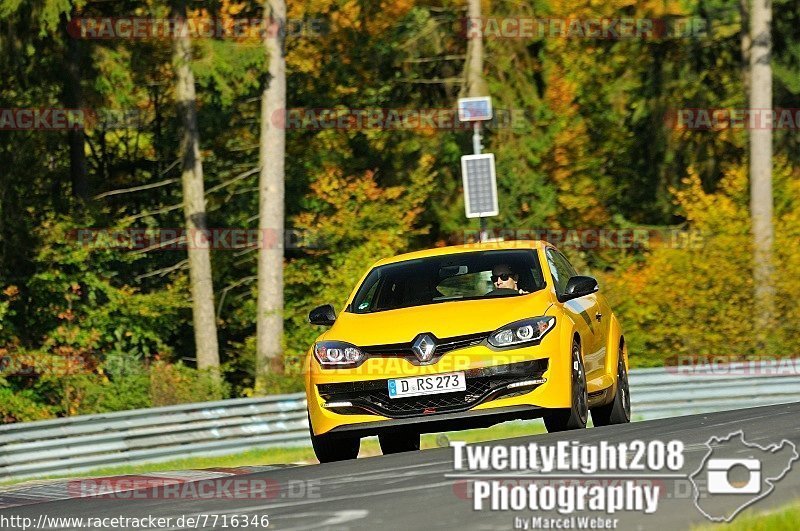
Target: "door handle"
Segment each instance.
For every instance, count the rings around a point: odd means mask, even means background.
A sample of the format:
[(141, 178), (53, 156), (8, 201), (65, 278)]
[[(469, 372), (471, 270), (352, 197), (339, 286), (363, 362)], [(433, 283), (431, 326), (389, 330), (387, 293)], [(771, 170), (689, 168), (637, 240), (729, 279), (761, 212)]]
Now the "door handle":
[(598, 312), (597, 314), (596, 312), (595, 319), (599, 322), (600, 322), (602, 318), (602, 314)]

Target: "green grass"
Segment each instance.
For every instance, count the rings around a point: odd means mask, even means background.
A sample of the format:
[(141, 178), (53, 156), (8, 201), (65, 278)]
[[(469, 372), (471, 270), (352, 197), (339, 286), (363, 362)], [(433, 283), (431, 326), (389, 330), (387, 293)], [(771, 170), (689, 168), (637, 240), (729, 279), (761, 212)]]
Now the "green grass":
[[(123, 465), (99, 468), (88, 471), (63, 475), (51, 475), (38, 478), (23, 479), (0, 482), (0, 487), (27, 482), (68, 477), (89, 477), (132, 474), (160, 471), (172, 471), (194, 469), (252, 466), (294, 463), (317, 463), (311, 447), (280, 447), (266, 449), (255, 449), (228, 455), (208, 457), (193, 457), (163, 462), (137, 465)], [(461, 440), (469, 442), (479, 442), (541, 433), (545, 431), (541, 420), (534, 421), (518, 421), (503, 423), (490, 428), (422, 435), (421, 448), (428, 449), (448, 445), (448, 440)], [(362, 439), (360, 457), (380, 455), (380, 449), (376, 437)]]
[(708, 524), (701, 526), (693, 527), (693, 531), (714, 531), (720, 529), (727, 531), (797, 531), (800, 520), (800, 499), (789, 504), (772, 511), (761, 513), (750, 511), (746, 511), (737, 517), (729, 524)]

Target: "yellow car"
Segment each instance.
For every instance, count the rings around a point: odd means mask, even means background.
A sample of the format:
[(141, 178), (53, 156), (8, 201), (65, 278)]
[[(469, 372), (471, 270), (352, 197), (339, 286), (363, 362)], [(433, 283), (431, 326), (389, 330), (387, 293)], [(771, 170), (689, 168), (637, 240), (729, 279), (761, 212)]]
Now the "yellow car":
[(308, 315), (311, 324), (331, 326), (312, 345), (307, 358), (306, 388), (312, 444), (320, 463), (356, 458), (362, 437), (377, 434), (383, 454), (419, 449), (420, 433), (484, 427), (508, 420), (543, 417), (549, 432), (585, 428), (590, 410), (595, 426), (630, 422), (630, 407), (626, 347), (620, 326), (594, 278), (578, 275), (565, 257), (551, 244), (538, 241), (515, 241), (439, 248), (405, 254), (376, 262), (351, 293), (343, 312), (336, 316), (331, 305), (318, 306)]

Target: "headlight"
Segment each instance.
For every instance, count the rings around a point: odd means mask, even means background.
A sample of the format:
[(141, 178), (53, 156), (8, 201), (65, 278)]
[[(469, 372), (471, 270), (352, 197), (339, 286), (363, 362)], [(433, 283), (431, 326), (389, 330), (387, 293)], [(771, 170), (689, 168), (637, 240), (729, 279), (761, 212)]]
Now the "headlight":
[(362, 360), (364, 355), (358, 347), (349, 343), (338, 341), (321, 341), (314, 344), (314, 355), (323, 367), (336, 367), (340, 368), (357, 366)]
[(504, 326), (494, 332), (489, 336), (488, 341), (493, 347), (505, 347), (518, 345), (538, 341), (554, 327), (556, 321), (555, 317), (549, 316), (544, 316), (517, 321)]

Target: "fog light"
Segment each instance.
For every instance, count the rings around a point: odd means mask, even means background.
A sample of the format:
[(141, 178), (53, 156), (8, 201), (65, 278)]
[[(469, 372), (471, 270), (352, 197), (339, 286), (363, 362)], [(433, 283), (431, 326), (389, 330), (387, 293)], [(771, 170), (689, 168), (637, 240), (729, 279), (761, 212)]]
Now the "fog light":
[(352, 407), (352, 403), (348, 401), (341, 401), (337, 402), (331, 402), (325, 403), (323, 407), (328, 408), (329, 408)]
[(546, 382), (546, 378), (538, 378), (540, 379), (528, 380), (508, 384), (505, 389), (512, 389), (522, 387), (527, 387), (544, 383)]

